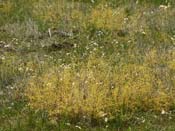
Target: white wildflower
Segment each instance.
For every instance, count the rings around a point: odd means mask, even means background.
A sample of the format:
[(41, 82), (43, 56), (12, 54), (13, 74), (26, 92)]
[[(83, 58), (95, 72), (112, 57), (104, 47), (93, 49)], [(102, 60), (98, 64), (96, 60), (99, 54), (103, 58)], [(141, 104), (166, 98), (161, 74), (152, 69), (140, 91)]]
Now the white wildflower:
[(131, 43), (133, 41), (129, 40), (128, 43)]
[(95, 1), (93, 0), (90, 1), (93, 3), (95, 3)]
[(8, 107), (8, 109), (12, 109), (12, 107)]
[(1, 56), (1, 58), (0, 56), (1, 60), (5, 60), (5, 56)]
[(11, 46), (8, 44), (3, 47), (8, 48)]
[(73, 82), (72, 85), (73, 86), (76, 84)]
[[(106, 113), (102, 111), (101, 111), (98, 113), (99, 117), (104, 117), (107, 118), (104, 116), (107, 116), (107, 113)], [(99, 84), (101, 84), (100, 82)]]
[(77, 44), (74, 44), (74, 48), (78, 47), (77, 46)]
[(82, 128), (80, 126), (76, 125), (75, 127), (81, 130)]
[(160, 5), (159, 8), (161, 9), (165, 9), (165, 10), (170, 7), (165, 5)]
[(14, 88), (15, 87), (11, 86), (10, 89), (13, 90)]
[(95, 42), (93, 42), (93, 45), (97, 46), (99, 45)]
[(19, 71), (23, 71), (23, 68), (21, 67), (18, 68)]
[(146, 32), (144, 31), (142, 31), (142, 34), (146, 35)]
[(136, 3), (137, 5), (139, 2), (139, 0), (137, 0)]
[(71, 55), (69, 54), (71, 53), (66, 53), (67, 56)]
[(108, 121), (108, 118), (106, 116), (104, 120), (107, 124)]
[(68, 126), (72, 125), (69, 123), (68, 123), (64, 123)]
[(145, 119), (144, 120), (143, 118), (142, 123), (145, 123)]
[(162, 115), (166, 114), (165, 110), (163, 109), (161, 112)]

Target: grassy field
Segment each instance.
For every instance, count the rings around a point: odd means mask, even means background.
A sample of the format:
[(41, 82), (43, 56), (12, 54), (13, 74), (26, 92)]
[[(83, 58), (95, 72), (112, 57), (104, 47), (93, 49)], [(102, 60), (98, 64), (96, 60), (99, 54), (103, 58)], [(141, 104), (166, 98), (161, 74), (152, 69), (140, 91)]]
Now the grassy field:
[(101, 0), (14, 0), (0, 0), (0, 131), (63, 131), (75, 130), (102, 131), (175, 131), (175, 4), (174, 0)]

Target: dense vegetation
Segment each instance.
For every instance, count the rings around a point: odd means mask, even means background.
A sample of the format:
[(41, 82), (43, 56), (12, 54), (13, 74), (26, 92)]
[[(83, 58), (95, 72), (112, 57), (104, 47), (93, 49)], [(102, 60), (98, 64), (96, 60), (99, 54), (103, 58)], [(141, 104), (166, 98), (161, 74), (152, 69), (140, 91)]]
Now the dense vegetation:
[(134, 130), (154, 130), (171, 131), (175, 130), (175, 28), (175, 4), (174, 0), (113, 0), (26, 0), (2, 0), (0, 3), (0, 131), (19, 130), (78, 130), (126, 130), (130, 131)]

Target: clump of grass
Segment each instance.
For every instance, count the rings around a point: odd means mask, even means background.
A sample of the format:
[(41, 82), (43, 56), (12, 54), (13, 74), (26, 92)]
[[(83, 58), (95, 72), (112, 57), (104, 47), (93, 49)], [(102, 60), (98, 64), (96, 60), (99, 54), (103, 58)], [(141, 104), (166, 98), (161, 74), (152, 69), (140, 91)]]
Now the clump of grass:
[(60, 118), (64, 116), (68, 116), (72, 118), (83, 118), (84, 116), (88, 117), (92, 119), (99, 119), (102, 117), (107, 116), (110, 120), (114, 119), (117, 114), (123, 111), (127, 113), (132, 113), (144, 110), (145, 111), (159, 111), (164, 110), (168, 111), (172, 107), (174, 102), (173, 99), (174, 99), (173, 92), (168, 92), (162, 83), (160, 82), (157, 89), (154, 85), (154, 81), (157, 81), (152, 70), (146, 63), (142, 65), (136, 64), (125, 64), (118, 66), (112, 68), (106, 60), (102, 58), (98, 58), (94, 59), (94, 56), (90, 56), (88, 62), (79, 67), (78, 71), (74, 66), (54, 67), (43, 73), (39, 76), (32, 77), (29, 81), (26, 90), (26, 95), (28, 99), (29, 105), (31, 108), (36, 109), (43, 110), (47, 111), (51, 119)]
[(0, 78), (0, 87), (1, 89), (8, 85), (9, 85), (14, 82), (15, 78), (19, 76), (18, 75), (21, 73), (18, 70), (17, 65), (16, 67), (16, 62), (15, 62), (17, 58), (14, 56), (9, 56), (4, 55), (0, 56), (0, 75), (1, 73)]
[(122, 28), (124, 23), (124, 19), (126, 16), (126, 14), (124, 8), (119, 8), (115, 9), (108, 7), (104, 7), (104, 5), (98, 5), (97, 7), (92, 10), (90, 17), (90, 23), (94, 25), (95, 25), (95, 27), (104, 29), (113, 30), (120, 29)]
[(1, 27), (4, 30), (6, 30), (4, 31), (9, 34), (7, 35), (13, 38), (16, 38), (21, 40), (22, 39), (24, 40), (29, 39), (35, 39), (39, 37), (40, 35), (39, 28), (38, 30), (38, 25), (33, 20), (29, 19), (27, 20), (22, 23), (18, 22), (10, 24), (7, 24)]

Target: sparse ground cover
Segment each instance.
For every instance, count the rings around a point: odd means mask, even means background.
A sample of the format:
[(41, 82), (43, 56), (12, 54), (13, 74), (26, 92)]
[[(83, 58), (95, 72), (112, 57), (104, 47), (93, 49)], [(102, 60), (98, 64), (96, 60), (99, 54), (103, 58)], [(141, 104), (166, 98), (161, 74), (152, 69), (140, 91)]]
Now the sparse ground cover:
[(0, 130), (4, 131), (13, 130), (72, 130), (110, 130), (133, 131), (137, 130), (160, 131), (175, 131), (175, 5), (174, 1), (155, 0), (151, 1), (121, 1), (109, 0), (93, 1), (55, 0), (51, 1), (43, 0), (11, 0), (3, 1), (0, 1)]

